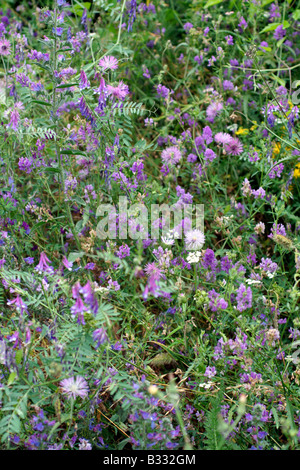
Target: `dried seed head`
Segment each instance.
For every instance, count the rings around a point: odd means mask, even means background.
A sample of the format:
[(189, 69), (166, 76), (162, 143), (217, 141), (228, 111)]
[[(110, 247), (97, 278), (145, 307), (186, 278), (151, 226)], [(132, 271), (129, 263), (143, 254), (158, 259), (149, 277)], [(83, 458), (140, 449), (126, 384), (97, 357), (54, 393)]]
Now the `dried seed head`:
[(274, 236), (273, 238), (276, 243), (280, 245), (289, 250), (293, 250), (294, 248), (294, 246), (292, 240), (291, 240), (285, 236), (278, 234), (274, 234)]

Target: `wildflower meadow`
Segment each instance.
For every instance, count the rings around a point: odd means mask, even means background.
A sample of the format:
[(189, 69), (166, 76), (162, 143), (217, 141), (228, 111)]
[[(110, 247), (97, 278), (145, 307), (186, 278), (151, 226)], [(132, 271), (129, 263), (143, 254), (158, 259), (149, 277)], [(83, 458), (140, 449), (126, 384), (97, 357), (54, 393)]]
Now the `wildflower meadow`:
[(89, 450), (116, 451), (300, 450), (300, 70), (300, 0), (74, 0), (0, 1), (0, 450)]

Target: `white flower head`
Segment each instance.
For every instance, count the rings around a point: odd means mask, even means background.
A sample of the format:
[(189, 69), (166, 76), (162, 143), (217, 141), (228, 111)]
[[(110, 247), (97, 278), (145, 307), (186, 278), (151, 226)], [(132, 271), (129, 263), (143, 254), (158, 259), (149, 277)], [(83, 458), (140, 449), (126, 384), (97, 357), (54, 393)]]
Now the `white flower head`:
[(189, 253), (187, 257), (187, 261), (189, 264), (198, 263), (200, 259), (201, 255), (201, 252), (199, 251), (197, 251), (193, 253)]
[(198, 250), (202, 248), (205, 242), (205, 237), (202, 231), (201, 231), (197, 229), (193, 229), (195, 230), (191, 230), (186, 233), (185, 241), (186, 249), (193, 251)]
[(200, 382), (199, 387), (207, 389), (211, 389), (209, 388), (213, 387), (214, 383), (210, 381), (209, 381), (205, 383), (201, 383)]
[(269, 271), (266, 272), (267, 277), (271, 279), (275, 277), (273, 276), (277, 275), (274, 273), (272, 273)]
[(175, 241), (175, 239), (177, 239), (179, 238), (179, 234), (173, 229), (174, 230), (170, 230), (166, 235), (167, 236), (162, 236), (162, 242), (166, 245), (173, 245)]
[(252, 279), (246, 279), (246, 283), (249, 285), (258, 284), (258, 285), (262, 283), (261, 282), (260, 280)]

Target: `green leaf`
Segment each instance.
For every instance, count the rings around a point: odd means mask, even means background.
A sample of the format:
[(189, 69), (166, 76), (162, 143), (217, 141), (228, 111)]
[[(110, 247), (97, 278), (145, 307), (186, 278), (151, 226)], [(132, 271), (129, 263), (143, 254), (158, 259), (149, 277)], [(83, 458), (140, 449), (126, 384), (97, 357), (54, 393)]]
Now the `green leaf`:
[(272, 414), (273, 414), (276, 426), (276, 429), (279, 429), (280, 425), (277, 411), (275, 407), (272, 407)]
[(51, 167), (47, 167), (42, 170), (46, 173), (60, 173), (60, 172), (59, 168)]
[(32, 100), (31, 103), (34, 103), (46, 106), (50, 106), (51, 108), (52, 104), (45, 101), (36, 100)]
[(73, 252), (71, 253), (70, 253), (68, 257), (68, 261), (73, 263), (76, 259), (81, 258), (85, 255), (85, 252)]
[(210, 8), (208, 7), (216, 5), (222, 2), (224, 1), (222, 0), (208, 0), (208, 1), (204, 7), (205, 8)]
[(276, 29), (278, 26), (282, 25), (284, 29), (287, 29), (290, 25), (288, 21), (284, 21), (283, 23), (274, 23), (265, 27), (264, 29), (260, 31), (260, 34), (266, 32), (272, 31)]
[(21, 349), (17, 350), (17, 351), (15, 355), (16, 364), (19, 364), (17, 365), (21, 364), (23, 356), (23, 351), (24, 350)]
[(86, 202), (80, 197), (79, 196), (75, 196), (74, 198), (73, 196), (73, 200), (79, 204), (80, 205), (86, 206)]
[[(269, 52), (273, 49), (270, 47), (260, 46), (264, 51)], [(264, 55), (264, 52), (262, 51), (258, 51), (256, 52), (260, 55)]]
[(68, 87), (78, 86), (78, 83), (66, 83), (68, 84), (63, 84), (56, 87), (57, 89), (70, 88)]
[(79, 4), (73, 6), (72, 10), (77, 16), (82, 17), (84, 9), (90, 10), (91, 3), (87, 2), (83, 2), (82, 4), (77, 3)]
[(86, 156), (86, 153), (76, 150), (64, 149), (62, 149), (60, 153), (62, 154), (69, 155), (81, 155)]
[(283, 38), (282, 38), (277, 42), (276, 47), (279, 48), (280, 48), (286, 39), (285, 37)]
[(293, 19), (296, 21), (300, 19), (300, 9), (298, 9), (294, 11), (292, 15)]
[(7, 385), (11, 385), (14, 381), (17, 376), (16, 372), (11, 372), (8, 378), (8, 380)]

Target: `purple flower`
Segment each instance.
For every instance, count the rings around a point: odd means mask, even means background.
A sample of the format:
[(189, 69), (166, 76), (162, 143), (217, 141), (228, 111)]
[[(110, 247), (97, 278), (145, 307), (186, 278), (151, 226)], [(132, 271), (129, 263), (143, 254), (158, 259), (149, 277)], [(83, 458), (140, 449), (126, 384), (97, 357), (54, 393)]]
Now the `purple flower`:
[(80, 72), (80, 77), (79, 86), (80, 90), (82, 90), (90, 87), (90, 82), (89, 82), (85, 73), (82, 69)]
[(11, 46), (10, 42), (6, 39), (1, 39), (0, 42), (0, 55), (3, 56), (7, 56), (11, 54)]
[(276, 166), (277, 161), (276, 163), (275, 161), (275, 165), (269, 173), (269, 178), (274, 179), (275, 179), (276, 175), (279, 179), (280, 178), (282, 173), (284, 169), (284, 165), (285, 164), (281, 163), (277, 165)]
[(61, 36), (64, 30), (62, 27), (53, 27), (52, 30), (53, 34), (59, 36)]
[(116, 70), (118, 67), (118, 60), (113, 56), (104, 56), (104, 57), (100, 59), (99, 64), (103, 71), (110, 70)]
[(279, 40), (285, 37), (286, 33), (286, 31), (283, 27), (283, 25), (279, 25), (275, 30), (273, 36), (276, 40)]
[(217, 143), (222, 144), (226, 144), (230, 142), (232, 138), (229, 133), (218, 132), (220, 133), (215, 134), (214, 139)]
[(210, 68), (213, 64), (213, 63), (217, 61), (216, 57), (214, 56), (212, 56), (208, 61), (208, 65)]
[(253, 82), (252, 80), (244, 79), (243, 82), (243, 86), (242, 90), (245, 91), (253, 89)]
[(238, 289), (236, 298), (237, 304), (237, 310), (240, 312), (252, 307), (252, 292), (250, 287), (246, 288), (244, 284), (241, 284)]
[(233, 37), (230, 35), (226, 36), (225, 37), (226, 41), (228, 45), (234, 45)]
[(143, 72), (143, 76), (146, 78), (150, 79), (151, 77), (150, 73), (148, 69), (145, 65), (142, 66)]
[(95, 125), (95, 120), (85, 101), (83, 97), (82, 96), (78, 103), (78, 108), (83, 116), (88, 120), (89, 120), (93, 128)]
[(85, 285), (85, 286), (80, 289), (80, 291), (83, 295), (84, 300), (87, 305), (87, 311), (93, 313), (95, 316), (98, 312), (98, 302), (92, 289), (90, 281), (88, 281)]
[(87, 440), (83, 438), (79, 438), (79, 441), (80, 443), (78, 447), (78, 450), (92, 450), (92, 446), (90, 442)]
[(146, 286), (143, 293), (143, 299), (146, 301), (150, 293), (155, 297), (158, 297), (160, 292), (159, 287), (157, 283), (157, 276), (155, 275), (151, 275), (149, 278)]
[(104, 114), (104, 110), (106, 106), (106, 103), (108, 95), (108, 91), (104, 78), (101, 78), (100, 80), (100, 84), (97, 90), (94, 91), (97, 93), (99, 93), (98, 104), (94, 111), (98, 112), (101, 116), (102, 115)]
[(116, 252), (116, 256), (121, 259), (123, 259), (129, 256), (130, 256), (130, 249), (128, 245), (127, 244), (123, 244), (123, 245), (119, 247), (119, 248)]
[(84, 268), (85, 269), (90, 270), (94, 270), (95, 268), (95, 263), (91, 262), (89, 263), (87, 263)]
[(220, 102), (214, 102), (210, 104), (206, 110), (206, 117), (208, 121), (213, 123), (217, 115), (221, 112), (223, 108), (223, 104)]
[(7, 301), (7, 305), (11, 306), (14, 305), (17, 311), (22, 315), (23, 315), (23, 313), (28, 311), (27, 308), (27, 306), (23, 301), (19, 295), (18, 293), (17, 296), (14, 300)]
[(194, 58), (194, 59), (200, 66), (203, 62), (203, 55), (196, 55)]
[(285, 86), (278, 86), (280, 87), (276, 88), (276, 92), (278, 96), (285, 96), (288, 92), (288, 91)]
[(273, 20), (277, 18), (280, 18), (281, 16), (279, 8), (279, 6), (274, 3), (271, 3), (269, 11), (270, 11), (269, 16), (270, 20)]
[(246, 21), (242, 16), (240, 22), (238, 25), (238, 28), (239, 26), (241, 32), (247, 28), (248, 26), (247, 22)]
[(86, 310), (86, 308), (81, 297), (79, 295), (76, 299), (75, 303), (71, 308), (71, 313), (73, 317), (77, 317), (78, 318), (77, 321), (79, 324), (85, 325), (84, 314), (84, 313)]
[(12, 342), (13, 342), (13, 347), (16, 349), (21, 347), (22, 343), (20, 338), (19, 333), (18, 331), (15, 331), (12, 335), (8, 336), (8, 340)]
[(228, 307), (228, 302), (223, 298), (213, 289), (209, 291), (208, 292), (208, 296), (210, 301), (209, 304), (209, 308), (214, 312), (218, 311), (219, 309), (224, 310)]
[(166, 99), (170, 96), (169, 95), (173, 93), (173, 90), (170, 90), (166, 87), (161, 84), (159, 84), (158, 86), (157, 84), (156, 90), (158, 95)]
[(21, 157), (18, 162), (19, 169), (22, 171), (24, 171), (28, 174), (30, 174), (33, 168), (32, 169), (33, 164), (33, 160), (26, 157)]
[(208, 366), (205, 371), (204, 376), (205, 376), (209, 378), (211, 378), (215, 376), (217, 372), (216, 373), (216, 369), (213, 365), (213, 367)]
[(208, 146), (211, 142), (213, 142), (212, 130), (211, 129), (209, 126), (205, 126), (203, 129), (202, 136)]
[(262, 258), (259, 266), (263, 271), (271, 273), (275, 273), (277, 271), (278, 267), (277, 263), (273, 262), (270, 258)]
[(275, 234), (284, 236), (285, 238), (287, 234), (286, 233), (285, 227), (281, 224), (273, 224), (272, 228), (271, 229), (271, 233), (268, 237), (272, 239), (274, 239), (273, 238)]
[(234, 86), (232, 82), (228, 80), (224, 80), (223, 83), (223, 89), (226, 90), (233, 90), (234, 88)]
[(243, 145), (238, 138), (231, 138), (231, 140), (223, 146), (227, 154), (231, 155), (236, 156), (241, 154), (243, 150)]
[(31, 82), (31, 80), (23, 73), (19, 73), (21, 74), (16, 74), (16, 81), (21, 84), (22, 87), (29, 87)]
[(260, 50), (261, 50), (266, 53), (267, 51), (264, 49), (268, 47), (268, 43), (265, 41), (263, 41), (259, 44), (261, 45), (257, 48)]
[(186, 32), (188, 32), (194, 27), (193, 24), (192, 24), (188, 22), (184, 24), (183, 27)]
[(10, 121), (7, 126), (8, 128), (10, 127), (15, 131), (17, 131), (19, 123), (20, 117), (19, 113), (17, 109), (13, 109), (11, 112), (10, 117)]
[(40, 260), (38, 264), (35, 268), (36, 271), (40, 274), (44, 273), (53, 274), (54, 270), (52, 266), (48, 266), (50, 265), (47, 263), (51, 263), (51, 262), (48, 258), (44, 252), (42, 252), (40, 256)]
[(187, 158), (187, 162), (193, 163), (196, 162), (198, 157), (194, 154), (192, 153), (188, 155)]
[(121, 342), (119, 341), (118, 341), (113, 345), (111, 345), (111, 349), (117, 351), (122, 351), (123, 347)]
[(92, 334), (94, 342), (95, 342), (97, 347), (98, 347), (108, 341), (108, 338), (106, 332), (103, 328), (99, 328), (99, 329), (94, 330)]
[(136, 14), (137, 4), (136, 0), (130, 0), (129, 10), (128, 17), (129, 15), (128, 26), (127, 30), (128, 32), (132, 31), (132, 27), (134, 22), (136, 18)]
[(215, 152), (214, 151), (210, 149), (206, 149), (206, 151), (204, 153), (204, 158), (206, 162), (208, 161), (212, 162), (217, 156)]
[(107, 85), (107, 92), (108, 96), (111, 96), (120, 100), (123, 101), (125, 98), (129, 93), (129, 87), (122, 81), (121, 80), (117, 86), (115, 86)]
[[(34, 49), (29, 52), (28, 51), (27, 57), (31, 60), (37, 60), (38, 62), (45, 61), (47, 61), (46, 62), (50, 60), (50, 55), (47, 53), (43, 53)], [(21, 74), (19, 75), (23, 75), (25, 74)]]
[(67, 256), (64, 256), (62, 262), (63, 264), (66, 268), (67, 269), (70, 271), (72, 270), (73, 263), (68, 261), (66, 257)]
[(170, 165), (174, 165), (178, 163), (181, 160), (182, 156), (181, 152), (176, 146), (172, 146), (162, 151), (161, 157), (164, 163)]
[(120, 286), (117, 281), (112, 281), (112, 279), (109, 279), (108, 284), (108, 288), (113, 290), (116, 291), (120, 290)]
[(67, 395), (68, 398), (72, 398), (75, 400), (77, 397), (84, 398), (89, 395), (88, 394), (89, 390), (88, 385), (85, 379), (81, 376), (76, 376), (78, 377), (73, 377), (60, 381), (60, 385), (63, 394)]
[(257, 190), (252, 190), (252, 194), (256, 200), (257, 199), (259, 198), (262, 199), (264, 198), (266, 194), (265, 190), (261, 187)]

